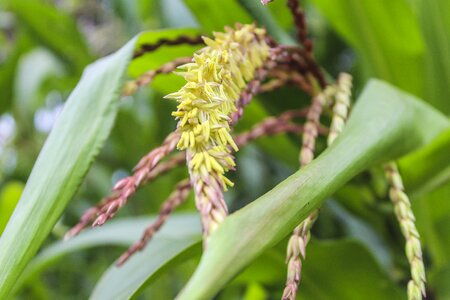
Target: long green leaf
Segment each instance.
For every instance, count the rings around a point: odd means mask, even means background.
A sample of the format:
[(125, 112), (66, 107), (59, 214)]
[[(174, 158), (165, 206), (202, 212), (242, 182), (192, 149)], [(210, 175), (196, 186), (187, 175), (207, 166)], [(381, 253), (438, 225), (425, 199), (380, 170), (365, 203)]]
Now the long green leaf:
[(354, 176), (371, 165), (396, 158), (428, 142), (443, 130), (450, 126), (448, 119), (429, 106), (387, 84), (377, 81), (372, 81), (363, 92), (343, 133), (335, 143), (310, 164), (284, 181), (269, 192), (226, 219), (211, 238), (199, 266), (191, 279), (178, 297), (179, 300), (194, 299), (210, 299), (235, 275), (266, 249), (279, 241), (286, 235), (327, 197)]
[(89, 167), (109, 133), (113, 124), (118, 108), (118, 101), (125, 74), (134, 49), (135, 38), (113, 55), (98, 61), (87, 68), (80, 82), (67, 101), (64, 108), (46, 142), (33, 169), (21, 198), (0, 240), (0, 299), (5, 299), (19, 276), (51, 230), (80, 184)]
[[(67, 241), (59, 241), (42, 250), (32, 261), (25, 270), (15, 288), (17, 290), (31, 278), (44, 270), (61, 258), (71, 253), (80, 251), (84, 249), (108, 245), (122, 246), (127, 247), (140, 239), (145, 228), (155, 220), (155, 218), (135, 218), (131, 219), (122, 219), (109, 222), (100, 228), (84, 231), (79, 235)], [(195, 237), (200, 241), (200, 228), (199, 219), (197, 214), (177, 214), (172, 216), (152, 240), (152, 244), (158, 244), (161, 240), (163, 243), (172, 239), (190, 242)], [(133, 258), (122, 268), (113, 268), (103, 276), (115, 277), (123, 275), (123, 270), (134, 261), (138, 260), (141, 265), (144, 258), (149, 259), (144, 255), (136, 255), (137, 259)], [(110, 285), (104, 290), (100, 283), (105, 280), (99, 282), (96, 294), (104, 294), (116, 289), (130, 289), (130, 286), (124, 284), (116, 285), (112, 290)], [(166, 260), (158, 260), (154, 257), (148, 260), (156, 263), (164, 264)], [(138, 284), (145, 282), (148, 276), (145, 276)], [(141, 268), (145, 272), (149, 272), (149, 268)], [(140, 285), (131, 287), (137, 289)], [(124, 274), (129, 278), (128, 273)]]
[(146, 247), (143, 251), (132, 256), (124, 265), (119, 268), (114, 264), (103, 274), (90, 297), (92, 300), (128, 299), (137, 294), (146, 286), (154, 280), (167, 268), (183, 260), (201, 252), (201, 230), (198, 215), (181, 216), (175, 220), (170, 220)]
[(426, 56), (425, 60), (426, 66), (426, 83), (425, 87), (426, 97), (428, 101), (448, 115), (450, 114), (450, 102), (448, 98), (450, 79), (450, 34), (450, 1), (446, 0), (421, 0), (419, 11), (423, 33), (426, 43)]

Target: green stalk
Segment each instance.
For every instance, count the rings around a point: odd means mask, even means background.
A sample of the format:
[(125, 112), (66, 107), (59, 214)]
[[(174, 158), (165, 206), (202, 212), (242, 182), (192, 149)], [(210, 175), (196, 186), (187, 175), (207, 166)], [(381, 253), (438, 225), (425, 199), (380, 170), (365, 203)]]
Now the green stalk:
[(233, 277), (266, 249), (274, 245), (289, 233), (299, 222), (303, 220), (329, 196), (354, 176), (370, 166), (397, 158), (416, 148), (424, 145), (443, 130), (449, 127), (448, 119), (432, 108), (414, 98), (403, 93), (389, 85), (378, 81), (372, 81), (362, 94), (343, 132), (327, 150), (309, 165), (294, 174), (260, 198), (228, 217), (210, 239), (208, 248), (205, 252), (197, 269), (186, 286), (178, 296), (177, 300), (202, 299), (210, 299)]

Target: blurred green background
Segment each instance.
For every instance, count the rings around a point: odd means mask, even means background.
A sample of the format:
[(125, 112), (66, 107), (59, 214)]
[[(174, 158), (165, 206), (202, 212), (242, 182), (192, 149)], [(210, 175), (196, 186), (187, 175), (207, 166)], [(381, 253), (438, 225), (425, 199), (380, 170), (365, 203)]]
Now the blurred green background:
[[(116, 50), (136, 34), (145, 30), (164, 30), (160, 36), (177, 34), (179, 28), (193, 28), (206, 35), (238, 22), (255, 22), (266, 27), (271, 35), (280, 42), (294, 44), (295, 32), (290, 14), (283, 0), (264, 7), (256, 0), (124, 0), (96, 1), (92, 0), (0, 1), (0, 234), (7, 223), (44, 141), (64, 103), (87, 64)], [(343, 71), (354, 75), (354, 92), (356, 96), (370, 77), (381, 78), (425, 100), (447, 115), (450, 111), (450, 2), (446, 0), (311, 0), (303, 1), (317, 60), (333, 77)], [(403, 241), (387, 197), (387, 190), (381, 169), (375, 168), (355, 178), (326, 203), (315, 226), (299, 294), (301, 299), (405, 299), (404, 287), (408, 277), (408, 266), (403, 251)], [(128, 174), (140, 157), (159, 144), (176, 125), (170, 113), (175, 103), (161, 99), (164, 95), (179, 88), (183, 81), (173, 75), (163, 75), (149, 88), (143, 89), (135, 96), (124, 99), (112, 133), (73, 201), (47, 241), (48, 245), (58, 242), (86, 209), (108, 194), (114, 182)], [(450, 194), (449, 167), (447, 159), (438, 181), (424, 187), (408, 185), (411, 167), (405, 164), (405, 180), (410, 191), (424, 245), (430, 291), (428, 299), (450, 299)], [(54, 257), (24, 283), (17, 293), (17, 299), (87, 299), (104, 272), (126, 248), (122, 245), (94, 247), (95, 242), (58, 260)], [(297, 169), (298, 136), (281, 136), (261, 140), (242, 149), (237, 155), (238, 170), (230, 176), (237, 185), (225, 195), (232, 211), (258, 197)], [(278, 299), (284, 286), (285, 272), (284, 257), (286, 240), (256, 261), (219, 295), (217, 299)], [(117, 217), (128, 220), (141, 216), (154, 215), (177, 181), (187, 176), (186, 168), (179, 168), (140, 190)], [(307, 106), (309, 99), (287, 86), (280, 91), (261, 96), (250, 107), (236, 131), (244, 130), (265, 117), (293, 108)], [(197, 250), (195, 255), (181, 263), (175, 264), (140, 292), (139, 299), (172, 299), (196, 267), (199, 255)], [(130, 67), (130, 77), (180, 56), (185, 56), (197, 49), (191, 45), (171, 48), (164, 47), (146, 56)], [(191, 198), (179, 211), (194, 212), (194, 205)], [(448, 141), (448, 134), (441, 139)]]

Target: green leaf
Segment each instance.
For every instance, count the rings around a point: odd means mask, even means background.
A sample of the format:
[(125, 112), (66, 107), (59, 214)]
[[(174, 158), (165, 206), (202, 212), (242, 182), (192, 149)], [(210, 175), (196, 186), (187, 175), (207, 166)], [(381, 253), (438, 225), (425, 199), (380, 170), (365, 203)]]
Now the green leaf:
[(8, 182), (3, 188), (0, 192), (0, 237), (17, 203), (18, 202), (24, 187), (23, 183), (19, 182)]
[(392, 83), (401, 88), (427, 100), (423, 91), (424, 87), (422, 75), (423, 71), (423, 64), (424, 44), (417, 21), (410, 6), (403, 0), (387, 0), (371, 1), (349, 0), (312, 0), (338, 33), (354, 48), (363, 62), (367, 76), (374, 76)]
[(436, 274), (432, 277), (433, 283), (433, 287), (436, 292), (436, 299), (449, 299), (450, 297), (450, 285), (448, 284), (450, 281), (450, 264), (443, 268)]
[[(332, 299), (336, 300), (383, 299), (404, 299), (404, 291), (398, 287), (384, 270), (380, 266), (373, 257), (373, 253), (360, 242), (352, 239), (336, 240), (322, 240), (312, 239), (308, 246), (307, 259), (303, 265), (302, 271), (301, 286), (299, 293), (299, 299), (308, 300), (325, 300)], [(275, 252), (273, 248), (259, 257), (242, 273), (229, 284), (234, 285), (247, 283), (268, 286), (276, 285), (280, 286), (284, 283), (286, 275), (285, 255), (284, 251)], [(285, 242), (281, 245), (276, 246), (284, 246)]]
[(425, 89), (426, 95), (425, 99), (448, 115), (450, 114), (450, 101), (448, 101), (448, 97), (450, 78), (450, 62), (449, 58), (450, 48), (450, 1), (444, 0), (420, 0), (419, 11), (423, 33), (426, 43), (426, 56), (425, 60), (426, 66)]
[(450, 145), (450, 128), (441, 134), (428, 145), (403, 158), (399, 162), (399, 167), (401, 171), (405, 186), (408, 193), (414, 196), (422, 195), (435, 189), (450, 180), (450, 157), (449, 153)]
[(219, 6), (217, 2), (208, 0), (184, 0), (185, 3), (197, 19), (197, 20), (204, 30), (209, 32), (216, 31), (223, 31), (225, 26), (233, 26), (237, 22), (248, 24), (253, 22), (252, 17), (242, 8), (237, 0), (231, 0), (221, 1)]
[(6, 58), (2, 62), (0, 70), (0, 89), (3, 93), (0, 93), (0, 114), (10, 109), (12, 105), (13, 101), (13, 95), (14, 79), (16, 70), (16, 66), (22, 54), (28, 51), (31, 46), (30, 40), (27, 35), (23, 34), (17, 34), (15, 43), (14, 47)]
[[(153, 222), (155, 218), (142, 218), (114, 220), (109, 222), (100, 228), (84, 231), (79, 235), (67, 241), (59, 241), (42, 250), (30, 263), (20, 278), (20, 282), (14, 287), (17, 290), (30, 279), (47, 268), (58, 260), (67, 255), (89, 248), (110, 245), (122, 246), (127, 247), (140, 239), (146, 227)], [(146, 249), (154, 248), (153, 244), (166, 243), (173, 240), (174, 244), (184, 242), (188, 243), (192, 240), (200, 240), (200, 235), (201, 229), (199, 223), (199, 218), (197, 214), (174, 214), (155, 236), (151, 243)], [(165, 264), (164, 260), (158, 261), (154, 256), (150, 259), (144, 254), (136, 254), (140, 259), (133, 258), (121, 268), (111, 267), (110, 271), (104, 274), (104, 277), (118, 277), (123, 276), (124, 271), (129, 264), (136, 265), (136, 260), (143, 265), (142, 259), (148, 259), (147, 262)], [(110, 285), (104, 291), (100, 281), (96, 289), (96, 294), (105, 294), (112, 290)], [(138, 286), (132, 286), (123, 284), (114, 285), (116, 289), (137, 289)], [(151, 274), (141, 278), (144, 283), (150, 275), (155, 276), (156, 275), (151, 273), (149, 268), (140, 268), (144, 273), (148, 272)], [(130, 278), (129, 274), (125, 273), (126, 278)], [(169, 250), (173, 252), (174, 248)], [(146, 250), (141, 253), (147, 253)], [(141, 282), (132, 282), (136, 284)], [(131, 291), (128, 296), (132, 295)]]
[(31, 34), (29, 35), (53, 51), (76, 72), (81, 72), (86, 65), (90, 62), (92, 58), (86, 45), (84, 39), (78, 30), (75, 22), (73, 18), (67, 14), (57, 9), (53, 6), (38, 1), (29, 0), (9, 1), (8, 6), (16, 15), (20, 21)]
[(0, 263), (2, 270), (0, 277), (0, 298), (6, 298), (19, 276), (45, 239), (62, 213), (64, 209), (78, 188), (91, 164), (111, 130), (118, 108), (118, 101), (129, 61), (134, 50), (135, 38), (119, 51), (112, 55), (98, 61), (87, 68), (77, 86), (69, 98), (43, 148), (33, 169), (21, 198), (0, 240)]
[(14, 105), (17, 109), (17, 113), (22, 123), (31, 122), (33, 115), (38, 108), (42, 106), (42, 98), (39, 92), (42, 85), (50, 76), (60, 76), (64, 74), (64, 70), (60, 61), (50, 52), (43, 48), (39, 48), (29, 52), (18, 61), (14, 89), (15, 100)]
[(396, 299), (403, 300), (405, 297), (403, 292), (376, 263), (370, 252), (363, 246), (359, 243), (351, 240), (331, 241), (321, 242), (314, 240), (308, 246), (308, 256), (302, 272), (302, 280), (301, 289), (299, 293), (300, 299), (321, 300), (333, 299), (350, 300), (352, 299), (357, 300), (362, 299), (369, 300), (388, 299), (392, 300)]
[(391, 160), (427, 143), (443, 130), (450, 126), (448, 119), (432, 108), (412, 96), (406, 94), (387, 84), (373, 80), (366, 88), (359, 99), (344, 131), (335, 143), (310, 164), (293, 175), (264, 195), (227, 218), (210, 238), (207, 248), (196, 271), (189, 282), (178, 296), (178, 300), (195, 299), (210, 299), (236, 274), (264, 251), (278, 242), (311, 212), (340, 187), (357, 174), (374, 164)]
[(429, 255), (431, 262), (431, 271), (435, 271), (440, 268), (450, 263), (450, 254), (448, 250), (450, 246), (450, 201), (444, 201), (449, 199), (450, 191), (450, 182), (446, 182), (448, 183), (430, 192), (422, 194), (414, 198), (412, 203), (417, 225), (425, 250)]
[(103, 299), (107, 300), (112, 299), (128, 299), (138, 294), (146, 286), (155, 280), (162, 272), (171, 266), (180, 262), (196, 254), (201, 253), (201, 229), (198, 214), (179, 217), (175, 220), (171, 219), (145, 248), (144, 250), (134, 255), (122, 266), (118, 267), (114, 264), (110, 266), (108, 270), (104, 272), (89, 298), (97, 300)]

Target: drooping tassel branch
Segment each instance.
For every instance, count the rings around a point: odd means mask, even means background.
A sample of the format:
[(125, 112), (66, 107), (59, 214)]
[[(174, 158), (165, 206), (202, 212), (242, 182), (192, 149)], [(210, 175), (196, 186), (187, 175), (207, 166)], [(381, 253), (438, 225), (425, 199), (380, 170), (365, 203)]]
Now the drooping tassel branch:
[[(288, 272), (285, 289), (282, 298), (284, 300), (290, 300), (295, 299), (298, 287), (301, 277), (302, 259), (305, 259), (306, 255), (306, 247), (310, 238), (310, 231), (318, 215), (318, 211), (317, 210), (312, 213), (301, 223), (296, 227), (289, 241), (287, 251), (287, 258)], [(315, 144), (318, 133), (321, 111), (322, 113), (322, 107), (326, 102), (325, 93), (320, 93), (315, 96), (306, 116), (305, 130), (303, 136), (303, 141), (299, 159), (301, 168), (302, 167), (310, 163), (314, 157)]]
[(146, 43), (142, 44), (138, 50), (134, 52), (133, 58), (137, 58), (149, 52), (152, 52), (163, 46), (171, 46), (187, 44), (188, 45), (196, 45), (203, 44), (203, 39), (201, 35), (194, 36), (182, 35), (172, 39), (163, 38), (154, 43), (149, 43), (151, 44)]
[(157, 147), (141, 159), (134, 169), (133, 175), (127, 177), (117, 182), (113, 188), (113, 193), (102, 201), (99, 205), (90, 209), (84, 213), (79, 223), (66, 233), (65, 239), (75, 236), (87, 226), (95, 219), (92, 226), (100, 226), (113, 217), (122, 206), (126, 204), (129, 198), (134, 194), (136, 190), (144, 181), (157, 164), (162, 159), (175, 149), (180, 134), (176, 131), (168, 136), (160, 147)]
[(312, 55), (313, 46), (312, 42), (308, 37), (308, 33), (305, 15), (303, 9), (301, 8), (298, 0), (288, 0), (287, 5), (291, 11), (297, 31), (297, 38), (300, 43), (304, 48), (306, 52), (310, 55)]
[[(339, 124), (334, 131), (329, 133), (327, 143), (329, 147), (341, 132), (348, 117), (348, 113), (350, 104), (351, 88), (351, 76), (342, 72), (340, 75), (336, 86), (328, 86), (325, 90), (314, 97), (306, 118), (305, 131), (303, 137), (303, 143), (299, 158), (301, 167), (310, 163), (314, 158), (315, 143), (318, 133), (318, 126), (323, 107), (332, 101), (331, 99), (335, 97), (335, 102), (333, 112), (332, 122)], [(310, 239), (312, 227), (317, 219), (320, 211), (317, 209), (310, 214), (300, 225), (295, 228), (293, 234), (290, 239), (287, 250), (288, 274), (285, 288), (282, 298), (284, 300), (291, 300), (296, 298), (297, 289), (301, 279), (302, 260), (306, 259), (306, 247)], [(332, 139), (330, 137), (333, 132)], [(337, 123), (335, 119), (339, 120)]]
[[(270, 136), (285, 133), (301, 134), (304, 131), (303, 126), (290, 122), (295, 118), (304, 117), (306, 113), (304, 110), (295, 110), (285, 112), (277, 117), (270, 117), (257, 124), (250, 130), (233, 137), (239, 147), (244, 146), (252, 141), (264, 136)], [(177, 185), (176, 189), (168, 199), (163, 204), (157, 220), (146, 229), (140, 241), (132, 246), (123, 254), (119, 260), (118, 265), (122, 265), (131, 255), (143, 249), (157, 231), (164, 223), (175, 208), (184, 202), (191, 187), (190, 181), (183, 180)], [(174, 156), (166, 162), (159, 165), (160, 166), (167, 164), (171, 166), (179, 165), (185, 158), (182, 152)], [(325, 127), (318, 127), (319, 134), (325, 135), (329, 132)], [(158, 169), (154, 168), (149, 174)], [(163, 168), (167, 171), (167, 166)]]
[(177, 68), (181, 65), (188, 63), (192, 61), (192, 57), (185, 57), (181, 58), (178, 58), (161, 66), (155, 70), (151, 70), (145, 73), (135, 80), (130, 81), (126, 83), (123, 89), (122, 94), (124, 96), (128, 96), (133, 95), (137, 91), (139, 87), (142, 87), (150, 84), (154, 79), (157, 75), (164, 74), (168, 74), (173, 72)]
[(338, 78), (334, 99), (333, 116), (327, 142), (330, 146), (342, 131), (349, 114), (349, 110), (351, 103), (351, 97), (352, 79), (351, 75), (345, 73), (341, 73)]
[(161, 227), (169, 217), (173, 210), (184, 202), (187, 198), (191, 189), (191, 185), (189, 180), (185, 179), (180, 182), (176, 185), (175, 189), (169, 197), (163, 204), (160, 210), (160, 212), (155, 222), (145, 230), (143, 235), (141, 239), (133, 245), (123, 254), (122, 254), (117, 263), (118, 267), (122, 265), (135, 253), (142, 250), (147, 244), (154, 235)]
[(415, 218), (412, 210), (410, 201), (404, 190), (402, 179), (395, 163), (392, 162), (385, 165), (385, 173), (390, 186), (389, 195), (390, 198), (393, 203), (395, 214), (400, 225), (401, 231), (406, 241), (405, 251), (410, 265), (412, 278), (408, 283), (407, 290), (408, 296), (408, 300), (420, 300), (426, 296), (425, 282), (426, 282), (425, 270), (423, 260), (420, 240), (420, 236), (415, 225)]

